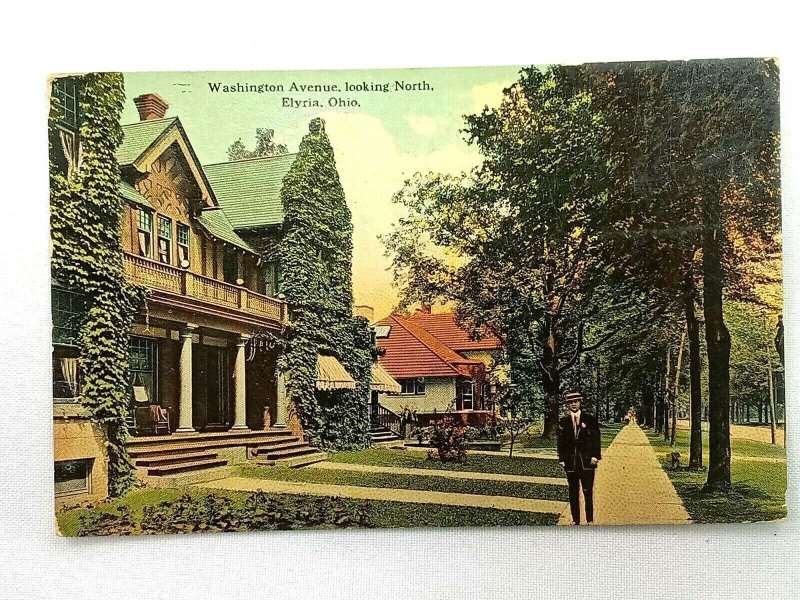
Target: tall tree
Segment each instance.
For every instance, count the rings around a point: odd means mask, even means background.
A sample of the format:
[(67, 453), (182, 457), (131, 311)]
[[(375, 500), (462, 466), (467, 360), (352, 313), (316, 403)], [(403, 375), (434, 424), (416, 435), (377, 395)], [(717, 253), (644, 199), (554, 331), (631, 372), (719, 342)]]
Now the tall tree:
[[(682, 251), (687, 258), (679, 263), (685, 265), (699, 265), (709, 366), (710, 460), (707, 488), (724, 489), (730, 486), (729, 397), (730, 337), (723, 318), (723, 294), (737, 285), (737, 254), (729, 236), (732, 226), (752, 237), (769, 237), (776, 228), (778, 212), (777, 191), (778, 95), (777, 69), (773, 61), (754, 59), (735, 60), (597, 65), (587, 67), (588, 79), (612, 131), (610, 148), (620, 169), (616, 171), (615, 189), (629, 205), (629, 213), (617, 222), (624, 233), (658, 241), (662, 230), (669, 231), (667, 238), (688, 235), (687, 241), (664, 240), (667, 251)], [(696, 374), (696, 338), (691, 324), (690, 365)], [(687, 279), (693, 270), (684, 269)]]
[[(300, 146), (298, 154), (283, 182), (282, 199), (285, 214), (284, 235), (279, 248), (284, 271), (284, 291), (289, 310), (290, 322), (286, 351), (282, 357), (281, 367), (287, 375), (287, 394), (306, 432), (314, 443), (324, 448), (335, 449), (361, 448), (369, 444), (369, 396), (371, 369), (377, 351), (366, 320), (353, 315), (352, 264), (352, 221), (336, 166), (333, 150), (321, 119), (313, 119)], [(356, 381), (356, 389), (317, 391), (317, 354), (335, 356)]]
[(592, 206), (605, 201), (609, 165), (602, 151), (606, 129), (588, 94), (567, 89), (563, 69), (523, 69), (519, 81), (505, 91), (501, 106), (466, 118), (466, 134), (483, 155), (483, 164), (471, 174), (458, 177), (435, 175), (414, 177), (394, 197), (411, 212), (385, 240), (405, 304), (442, 299), (456, 301), (458, 318), (476, 333), (487, 327), (500, 337), (508, 352), (514, 378), (530, 396), (538, 385), (546, 391), (544, 437), (553, 435), (557, 427), (562, 373), (576, 365), (581, 355), (595, 349), (613, 335), (616, 325), (608, 318), (609, 328), (597, 328), (587, 318), (601, 309), (612, 310), (617, 301), (591, 279), (597, 274), (596, 242), (587, 221)]

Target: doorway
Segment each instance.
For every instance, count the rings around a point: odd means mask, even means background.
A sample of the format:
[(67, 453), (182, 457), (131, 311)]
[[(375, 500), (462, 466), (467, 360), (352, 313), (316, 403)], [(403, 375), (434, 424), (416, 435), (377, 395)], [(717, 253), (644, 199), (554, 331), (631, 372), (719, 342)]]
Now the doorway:
[(230, 404), (230, 391), (232, 375), (230, 353), (228, 348), (195, 344), (192, 351), (193, 363), (193, 427), (200, 431), (222, 431), (230, 428), (232, 411)]

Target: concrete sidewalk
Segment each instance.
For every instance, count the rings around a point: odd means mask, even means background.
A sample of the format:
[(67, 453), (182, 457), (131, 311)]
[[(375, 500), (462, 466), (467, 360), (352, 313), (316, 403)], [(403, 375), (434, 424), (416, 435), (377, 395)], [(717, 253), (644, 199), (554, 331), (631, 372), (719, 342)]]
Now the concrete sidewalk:
[(196, 485), (208, 489), (218, 489), (253, 492), (259, 491), (288, 494), (299, 494), (386, 501), (486, 508), (542, 513), (559, 514), (563, 512), (566, 503), (558, 501), (499, 496), (453, 493), (407, 489), (380, 488), (340, 485), (319, 484), (238, 477), (231, 477)]
[[(604, 452), (596, 474), (594, 489), (595, 525), (652, 524), (690, 524), (689, 516), (672, 484), (660, 464), (654, 451), (642, 429), (633, 422), (622, 429), (608, 448)], [(572, 524), (569, 507), (561, 515), (559, 524)], [(585, 514), (582, 506), (582, 521)]]

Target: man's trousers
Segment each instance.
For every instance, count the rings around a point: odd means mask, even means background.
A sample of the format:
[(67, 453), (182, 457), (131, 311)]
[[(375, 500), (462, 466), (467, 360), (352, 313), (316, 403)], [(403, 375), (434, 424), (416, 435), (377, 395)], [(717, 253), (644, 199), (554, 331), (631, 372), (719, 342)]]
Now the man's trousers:
[(569, 498), (572, 517), (575, 524), (580, 524), (580, 502), (579, 500), (580, 490), (581, 486), (583, 490), (586, 518), (587, 522), (593, 522), (593, 488), (595, 473), (595, 469), (583, 469), (579, 466), (575, 471), (567, 471), (566, 473), (569, 486)]

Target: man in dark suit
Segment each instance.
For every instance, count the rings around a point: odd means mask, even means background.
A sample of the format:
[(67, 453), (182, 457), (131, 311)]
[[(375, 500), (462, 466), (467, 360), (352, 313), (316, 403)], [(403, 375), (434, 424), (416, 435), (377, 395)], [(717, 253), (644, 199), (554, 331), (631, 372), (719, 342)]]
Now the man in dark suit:
[(579, 496), (581, 488), (583, 489), (586, 518), (587, 523), (593, 523), (593, 488), (595, 471), (601, 458), (601, 444), (599, 424), (596, 418), (582, 410), (583, 395), (579, 392), (571, 392), (564, 395), (564, 403), (569, 412), (560, 421), (558, 440), (558, 458), (561, 466), (565, 469), (568, 481), (571, 512), (574, 523), (580, 525), (580, 509)]

